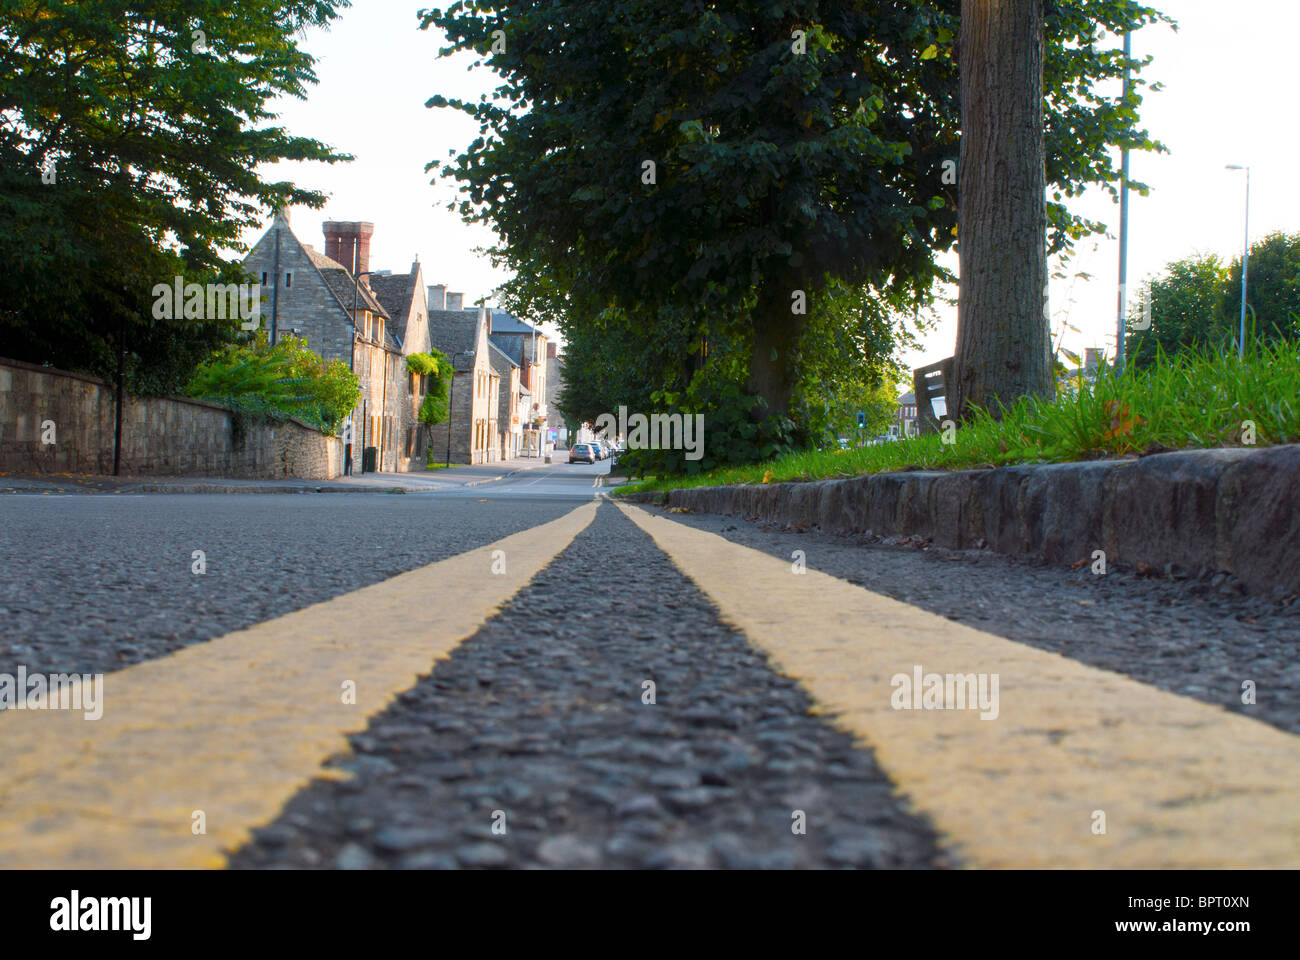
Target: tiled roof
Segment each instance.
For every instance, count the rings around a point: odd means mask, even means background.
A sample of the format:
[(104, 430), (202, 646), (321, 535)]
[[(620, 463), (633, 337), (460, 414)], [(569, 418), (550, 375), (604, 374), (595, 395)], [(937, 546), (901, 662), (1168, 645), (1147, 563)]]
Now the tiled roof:
[(916, 405), (916, 399), (913, 392), (907, 392), (897, 399), (898, 405)]
[(521, 365), (515, 361), (495, 344), (489, 341), (489, 359), (493, 369), (504, 377), (508, 377), (510, 368), (517, 368)]
[(371, 288), (380, 304), (386, 308), (390, 317), (396, 318), (403, 328), (410, 312), (412, 298), (415, 291), (415, 276), (411, 274), (379, 276), (370, 277)]
[(544, 336), (540, 329), (528, 321), (516, 317), (504, 310), (495, 308), (491, 310), (492, 316), (491, 333), (523, 333), (531, 336), (535, 330), (540, 336)]
[[(342, 308), (350, 314), (354, 300), (354, 280), (350, 271), (341, 264), (315, 250), (311, 245), (302, 244), (303, 248), (317, 269)], [(357, 306), (380, 315), (387, 319), (391, 319), (390, 314), (371, 293), (363, 283), (355, 286)]]
[(455, 365), (458, 370), (469, 369), (464, 361), (457, 363), (454, 359), (455, 354), (475, 351), (477, 344), (478, 316), (477, 311), (430, 310), (429, 315), (429, 325), (430, 345), (444, 353)]

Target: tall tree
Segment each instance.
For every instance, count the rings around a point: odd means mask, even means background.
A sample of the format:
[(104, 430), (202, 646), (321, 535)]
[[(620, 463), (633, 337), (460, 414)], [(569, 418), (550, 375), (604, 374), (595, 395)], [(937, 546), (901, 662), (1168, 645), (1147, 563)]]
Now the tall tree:
[(704, 325), (729, 319), (745, 337), (749, 388), (774, 412), (784, 412), (799, 381), (797, 351), (811, 301), (833, 276), (922, 298), (938, 274), (930, 250), (947, 242), (956, 216), (939, 176), (942, 162), (955, 144), (955, 113), (938, 109), (955, 77), (955, 64), (934, 54), (945, 37), (944, 14), (901, 0), (886, 3), (747, 0), (682, 8), (650, 0), (552, 0), (548, 2), (459, 5), (426, 15), (424, 24), (441, 27), (459, 48), (476, 47), (504, 79), (496, 102), (429, 101), (462, 109), (478, 119), (486, 132), (451, 167), (466, 186), (465, 216), (493, 221), (501, 238), (497, 253), (521, 274), (548, 272), (565, 263), (574, 283), (639, 320), (694, 316)]
[[(1167, 264), (1163, 275), (1148, 279), (1142, 292), (1141, 301), (1134, 305), (1134, 316), (1127, 320), (1126, 351), (1127, 363), (1136, 369), (1154, 365), (1161, 350), (1168, 356), (1187, 350), (1214, 348), (1230, 352), (1237, 330), (1235, 314), (1231, 326), (1225, 323), (1223, 307), (1228, 287), (1229, 270), (1216, 255), (1194, 256)], [(1139, 328), (1149, 316), (1149, 328)]]
[[(1127, 324), (1126, 350), (1130, 363), (1136, 367), (1149, 367), (1157, 361), (1158, 349), (1169, 355), (1191, 351), (1235, 352), (1239, 332), (1241, 293), (1241, 257), (1236, 258), (1228, 265), (1212, 254), (1200, 254), (1169, 263), (1159, 275), (1149, 278)], [(1247, 300), (1247, 337), (1261, 344), (1300, 340), (1300, 235), (1274, 232), (1250, 246)]]
[(155, 319), (150, 308), (150, 290), (178, 275), (197, 280), (238, 279), (238, 267), (222, 259), (221, 250), (237, 246), (242, 229), (259, 224), (264, 210), (291, 204), (321, 206), (323, 194), (263, 179), (257, 168), (283, 159), (333, 161), (349, 159), (314, 140), (293, 136), (275, 124), (267, 102), (280, 95), (302, 98), (315, 79), (313, 58), (296, 46), (307, 27), (326, 26), (349, 0), (147, 0), (131, 4), (114, 0), (11, 0), (0, 7), (0, 264), (0, 354), (111, 375), (124, 342), (135, 388), (176, 391), (211, 347), (232, 338), (233, 323)]
[[(1248, 338), (1253, 328), (1255, 338), (1262, 342), (1300, 339), (1300, 233), (1288, 234), (1277, 230), (1250, 245), (1247, 281), (1247, 310)], [(1239, 329), (1242, 265), (1241, 257), (1235, 257), (1231, 265), (1222, 310), (1235, 343)]]
[(1000, 404), (1022, 395), (1050, 395), (1053, 385), (1049, 323), (1046, 309), (1047, 251), (1046, 190), (1043, 111), (1044, 35), (1042, 0), (963, 0), (959, 46), (960, 54), (962, 128), (958, 225), (960, 284), (953, 392), (948, 404), (950, 414), (960, 420), (973, 404), (996, 414)]
[[(475, 49), (502, 79), (493, 96), (470, 102), (433, 96), (428, 105), (460, 109), (479, 122), (481, 136), (442, 170), (463, 186), (462, 216), (497, 230), (496, 258), (517, 272), (512, 290), (524, 310), (575, 310), (574, 323), (595, 323), (610, 306), (619, 309), (649, 345), (685, 351), (665, 368), (680, 370), (702, 340), (725, 334), (743, 354), (748, 387), (773, 412), (785, 411), (807, 372), (802, 352), (814, 303), (834, 283), (867, 291), (895, 309), (926, 301), (942, 271), (934, 256), (952, 245), (958, 210), (954, 180), (960, 124), (958, 62), (952, 54), (962, 0), (736, 0), (668, 5), (653, 0), (508, 0), (454, 5), (424, 13), (421, 26), (441, 28), (452, 44), (443, 53)], [(1048, 210), (1053, 242), (1062, 245), (1097, 227), (1068, 214), (1062, 199), (1115, 176), (1108, 147), (1122, 137), (1133, 150), (1158, 148), (1136, 125), (1134, 105), (1093, 95), (1092, 86), (1123, 68), (1115, 53), (1090, 44), (1096, 29), (1136, 28), (1160, 15), (1129, 0), (1057, 0), (1050, 15), (1048, 80), (1038, 84), (1038, 104), (1052, 109), (1046, 131), (1048, 182), (1056, 189)], [(557, 275), (565, 289), (535, 279)]]

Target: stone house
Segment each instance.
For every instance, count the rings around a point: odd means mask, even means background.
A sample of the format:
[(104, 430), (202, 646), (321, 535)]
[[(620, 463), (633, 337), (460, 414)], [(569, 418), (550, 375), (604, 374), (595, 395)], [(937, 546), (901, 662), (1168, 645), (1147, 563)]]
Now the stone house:
[(522, 320), (501, 309), (488, 310), (490, 340), (521, 367), (521, 385), (528, 390), (533, 400), (523, 423), (523, 450), (536, 455), (542, 450), (548, 416), (547, 362), (548, 338), (538, 327), (528, 321)]
[[(449, 456), (452, 463), (471, 464), (485, 463), (497, 459), (498, 443), (493, 436), (497, 433), (499, 377), (492, 367), (488, 340), (486, 311), (473, 308), (466, 310), (460, 308), (461, 294), (447, 294), (445, 286), (433, 285), (427, 288), (429, 341), (431, 346), (443, 352), (454, 367), (449, 407), (449, 422), (436, 426), (432, 432), (431, 447), (435, 461)], [(448, 302), (457, 303), (456, 309), (446, 308)]]
[(385, 270), (369, 277), (372, 291), (379, 302), (387, 311), (403, 356), (402, 374), (406, 381), (405, 400), (400, 407), (400, 419), (397, 425), (397, 446), (394, 452), (397, 470), (423, 469), (426, 461), (428, 432), (418, 421), (419, 408), (428, 391), (428, 377), (411, 372), (405, 367), (405, 357), (415, 353), (428, 353), (430, 349), (427, 297), (421, 266), (417, 258), (407, 274), (393, 274)]
[(511, 459), (520, 455), (523, 432), (519, 400), (521, 393), (521, 367), (494, 344), (489, 343), (489, 351), (492, 366), (499, 379), (497, 429), (498, 451), (499, 460)]
[[(413, 297), (404, 303), (394, 283), (386, 296), (396, 309), (396, 319), (375, 294), (369, 273), (369, 252), (373, 223), (327, 221), (324, 226), (325, 254), (302, 242), (291, 229), (287, 212), (282, 210), (244, 259), (244, 268), (263, 284), (263, 319), (274, 342), (288, 335), (306, 338), (308, 347), (327, 360), (339, 359), (358, 375), (361, 397), (351, 416), (352, 438), (350, 456), (352, 473), (363, 471), (363, 450), (374, 448), (376, 470), (398, 471), (410, 458), (403, 445), (403, 432), (410, 423), (411, 397), (403, 342), (413, 335), (416, 344), (426, 309)], [(419, 276), (418, 263), (412, 273)]]

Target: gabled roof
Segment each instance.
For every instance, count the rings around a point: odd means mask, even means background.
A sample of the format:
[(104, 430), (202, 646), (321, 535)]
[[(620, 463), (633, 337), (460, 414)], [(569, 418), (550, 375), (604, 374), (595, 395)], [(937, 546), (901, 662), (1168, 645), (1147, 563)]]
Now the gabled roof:
[[(354, 301), (354, 280), (350, 271), (340, 263), (324, 255), (298, 237), (291, 228), (284, 211), (279, 211), (266, 231), (253, 247), (260, 245), (277, 227), (286, 233), (290, 241), (297, 244), (303, 253), (309, 260), (342, 313), (341, 321), (351, 326), (353, 322), (352, 309)], [(392, 329), (392, 317), (363, 284), (355, 289), (355, 302), (358, 308), (368, 310), (390, 322), (384, 324), (384, 347), (397, 352), (401, 350), (400, 336), (404, 331)]]
[(370, 276), (370, 284), (375, 297), (382, 306), (386, 308), (390, 317), (405, 320), (410, 312), (412, 298), (415, 291), (415, 276), (410, 274), (399, 274), (401, 275)]
[(916, 399), (913, 392), (907, 392), (898, 398), (898, 405), (916, 405)]
[(494, 308), (491, 311), (492, 318), (491, 333), (522, 333), (530, 336), (535, 332), (540, 336), (546, 336), (539, 328), (530, 322), (516, 317), (502, 309)]
[(515, 361), (495, 344), (489, 340), (489, 360), (494, 369), (503, 376), (508, 376), (510, 368), (519, 368), (520, 364)]
[(454, 358), (456, 354), (475, 351), (477, 347), (479, 324), (478, 311), (429, 310), (429, 327), (430, 345), (441, 351), (453, 362), (457, 370), (469, 369), (462, 364), (457, 364)]
[[(341, 307), (351, 315), (354, 293), (354, 279), (350, 271), (341, 264), (315, 250), (311, 245), (303, 243), (301, 245)], [(375, 298), (364, 284), (355, 285), (356, 302), (359, 309), (365, 309), (391, 320), (390, 314)]]

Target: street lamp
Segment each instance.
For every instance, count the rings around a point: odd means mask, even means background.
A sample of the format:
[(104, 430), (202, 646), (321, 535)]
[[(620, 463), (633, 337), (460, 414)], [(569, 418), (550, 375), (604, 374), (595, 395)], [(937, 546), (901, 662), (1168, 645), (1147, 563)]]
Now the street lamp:
[(1248, 165), (1241, 165), (1229, 164), (1224, 168), (1234, 170), (1244, 170), (1246, 175), (1245, 194), (1245, 227), (1243, 249), (1240, 321), (1239, 334), (1239, 357), (1244, 357), (1244, 347), (1249, 245), (1249, 197), (1250, 169)]
[(472, 356), (472, 351), (464, 351), (453, 354), (449, 359), (452, 369), (452, 375), (449, 387), (448, 418), (447, 416), (448, 432), (446, 450), (445, 467), (450, 468), (450, 458), (454, 411), (454, 378), (456, 371), (455, 365), (457, 357), (466, 356)]
[[(376, 271), (363, 271), (354, 275), (354, 298), (352, 310), (353, 332), (349, 364), (349, 373), (354, 372), (355, 356), (355, 348), (359, 335), (356, 325), (356, 317), (358, 306), (358, 298), (359, 278), (364, 275), (373, 275)], [(348, 443), (345, 448), (345, 473), (352, 475), (352, 444)], [(362, 401), (363, 427), (363, 438), (362, 443), (364, 456), (364, 444), (365, 430), (368, 411), (365, 396), (363, 391)], [(355, 424), (351, 431), (355, 437)], [(362, 472), (364, 473), (364, 459)]]
[[(1129, 150), (1126, 142), (1121, 151), (1120, 219), (1117, 328), (1117, 345), (1115, 367), (1116, 373), (1122, 373), (1125, 365), (1126, 301), (1129, 205), (1128, 190), (1128, 179), (1130, 168)], [(1128, 103), (1130, 84), (1131, 32), (1125, 31), (1123, 52), (1125, 67), (1121, 102)]]

